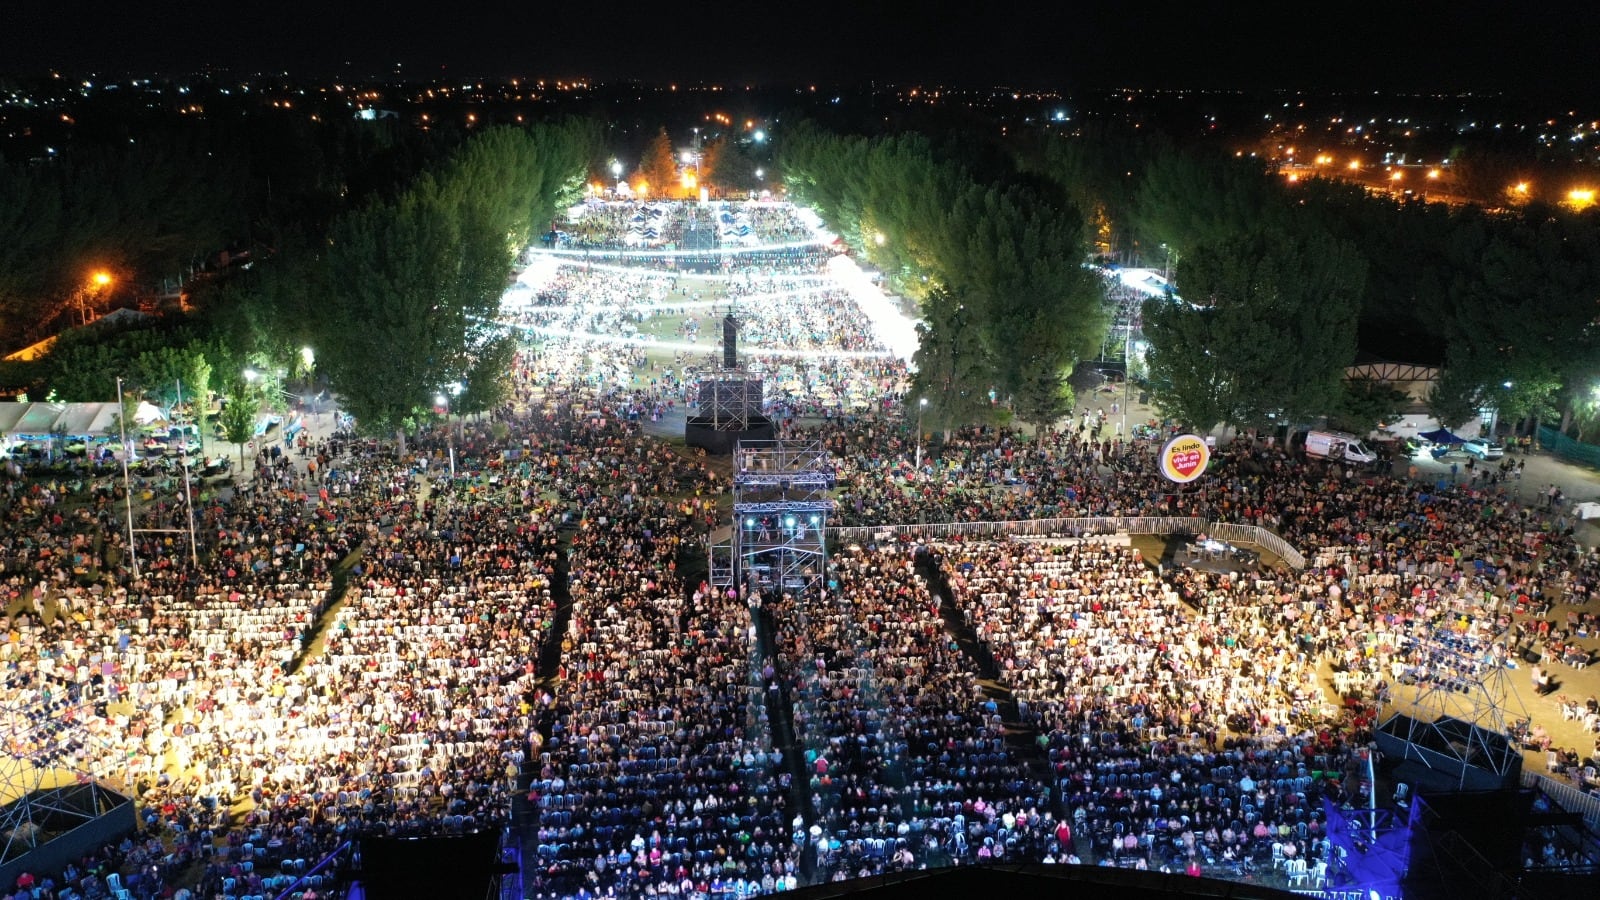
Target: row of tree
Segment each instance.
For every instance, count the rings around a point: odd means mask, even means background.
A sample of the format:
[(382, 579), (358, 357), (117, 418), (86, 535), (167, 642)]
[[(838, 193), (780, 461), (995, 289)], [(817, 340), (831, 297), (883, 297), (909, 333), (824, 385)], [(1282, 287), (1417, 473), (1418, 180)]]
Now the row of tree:
[(1444, 366), (1429, 405), (1443, 425), (1458, 427), (1486, 407), (1498, 409), (1502, 420), (1536, 420), (1561, 414), (1563, 427), (1592, 427), (1600, 368), (1600, 219), (1537, 204), (1503, 211), (1395, 201), (1352, 185), (1319, 179), (1291, 183), (1254, 161), (1180, 149), (1159, 138), (1094, 130), (1017, 147), (1023, 166), (1062, 185), (1089, 210), (1098, 235), (1115, 257), (1170, 269), (1181, 301), (1157, 299), (1143, 310), (1151, 389), (1163, 408), (1193, 427), (1285, 425), (1325, 417), (1359, 432), (1395, 417), (1402, 398), (1396, 391), (1342, 378), (1359, 348), (1372, 357)]
[(231, 443), (249, 440), (262, 404), (281, 403), (286, 382), (314, 373), (368, 431), (402, 433), (429, 414), (437, 394), (448, 394), (451, 413), (469, 413), (494, 408), (504, 397), (514, 351), (513, 340), (494, 320), (518, 252), (551, 223), (556, 209), (579, 198), (599, 138), (591, 123), (486, 130), (426, 167), (399, 190), (378, 193), (323, 222), (312, 218), (280, 234), (268, 261), (219, 285), (200, 300), (201, 312), (185, 319), (165, 319), (122, 330), (96, 326), (64, 333), (41, 360), (0, 366), (3, 381), (61, 401), (93, 401), (115, 396), (117, 376), (123, 377), (125, 392), (170, 408), (180, 381), (185, 402), (214, 390), (228, 400), (218, 423)]
[[(673, 150), (673, 143), (664, 127), (657, 131), (644, 148), (639, 163), (632, 172), (634, 190), (642, 187), (647, 196), (696, 199), (702, 186), (716, 197), (742, 197), (765, 186), (766, 180), (756, 172), (763, 171), (750, 143), (719, 134), (693, 150), (689, 162)], [(680, 171), (693, 169), (693, 178), (686, 181), (679, 176)]]
[(923, 317), (915, 389), (918, 400), (928, 400), (925, 420), (940, 428), (990, 418), (995, 401), (1004, 401), (1022, 421), (1048, 426), (1073, 407), (1066, 381), (1078, 361), (1097, 347), (1107, 324), (1100, 281), (1082, 265), (1088, 250), (1084, 214), (1055, 184), (1022, 176), (1007, 160), (986, 161), (962, 145), (941, 146), (915, 133), (878, 137), (841, 136), (802, 126), (788, 133), (779, 152), (791, 197), (812, 205), (852, 249), (881, 269), (896, 289), (920, 300)]
[(514, 348), (512, 337), (496, 321), (499, 298), (508, 284), (517, 253), (550, 226), (556, 208), (579, 200), (598, 133), (587, 122), (526, 128), (498, 128), (472, 137), (440, 167), (423, 173), (396, 196), (347, 213), (333, 222), (324, 242), (283, 251), (269, 275), (253, 286), (270, 313), (254, 320), (256, 342), (290, 354), (299, 346), (314, 347), (319, 370), (346, 409), (368, 429), (401, 435), (428, 413), (437, 394), (447, 394), (453, 414), (489, 410), (503, 401)]
[[(1172, 268), (1181, 298), (1158, 298), (1143, 309), (1150, 387), (1162, 408), (1191, 426), (1272, 426), (1331, 417), (1355, 431), (1392, 418), (1399, 399), (1392, 390), (1342, 378), (1358, 347), (1390, 359), (1447, 365), (1432, 402), (1439, 419), (1453, 427), (1490, 405), (1507, 418), (1561, 416), (1574, 431), (1595, 427), (1600, 344), (1595, 328), (1600, 242), (1596, 219), (1531, 205), (1505, 213), (1392, 202), (1331, 181), (1290, 184), (1252, 162), (1181, 149), (1159, 139), (1108, 131), (1000, 143), (959, 135), (844, 136), (804, 126), (786, 130), (779, 161), (795, 199), (810, 203), (858, 254), (882, 270), (893, 287), (920, 300), (924, 319), (915, 394), (935, 428), (991, 419), (1002, 403), (1023, 421), (1048, 425), (1072, 406), (1066, 375), (1101, 342), (1108, 321), (1099, 280), (1084, 264), (1094, 240), (1120, 257)], [(453, 413), (489, 409), (499, 401), (512, 346), (492, 320), (516, 253), (608, 163), (597, 124), (584, 122), (490, 131), (440, 144), (374, 130), (264, 136), (260, 145), (306, 147), (312, 162), (271, 162), (252, 144), (243, 201), (227, 191), (236, 173), (202, 141), (185, 153), (152, 146), (137, 172), (118, 156), (88, 153), (44, 170), (0, 169), (0, 313), (30, 309), (26, 301), (82, 278), (66, 261), (120, 243), (149, 266), (187, 246), (214, 246), (237, 225), (228, 205), (241, 201), (272, 248), (270, 262), (207, 290), (201, 316), (115, 336), (63, 337), (45, 361), (0, 369), (9, 384), (47, 387), (59, 399), (105, 399), (118, 373), (157, 394), (181, 371), (233, 397), (259, 394), (240, 373), (291, 371), (304, 347), (314, 348), (319, 373), (367, 428), (398, 433), (425, 416), (435, 394), (448, 393)], [(748, 168), (742, 144), (706, 146), (701, 175)], [(663, 131), (642, 158), (641, 170), (675, 166)], [(374, 159), (375, 176), (355, 162)]]
[[(253, 251), (258, 260), (295, 236), (321, 234), (338, 214), (402, 187), (457, 145), (459, 137), (441, 130), (421, 132), (390, 122), (317, 122), (258, 116), (178, 122), (147, 121), (85, 136), (44, 160), (0, 161), (0, 331), (8, 352), (74, 325), (70, 311), (89, 300), (100, 309), (154, 290), (161, 281), (173, 286), (217, 262), (220, 250)], [(91, 276), (102, 271), (111, 277), (109, 285), (96, 285)]]

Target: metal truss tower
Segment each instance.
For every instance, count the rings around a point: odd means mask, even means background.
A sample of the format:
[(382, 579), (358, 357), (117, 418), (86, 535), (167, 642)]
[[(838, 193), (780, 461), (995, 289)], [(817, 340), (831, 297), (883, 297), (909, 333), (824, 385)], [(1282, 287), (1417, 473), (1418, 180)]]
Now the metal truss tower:
[(72, 697), (68, 683), (39, 676), (15, 676), (0, 688), (0, 739), (5, 743), (0, 749), (0, 864), (9, 863), (58, 836), (130, 801), (101, 785), (96, 777), (78, 768), (84, 755), (96, 741), (84, 723), (93, 711), (93, 702)]
[(826, 496), (836, 485), (836, 474), (830, 458), (820, 441), (740, 441), (734, 455), (733, 480), (734, 499), (732, 540), (710, 548), (710, 582), (723, 587), (737, 586), (744, 594), (783, 592), (799, 595), (818, 595), (825, 584), (825, 529), (836, 504)]
[(1520, 771), (1521, 755), (1511, 729), (1526, 722), (1529, 715), (1509, 682), (1511, 673), (1503, 661), (1495, 656), (1491, 643), (1441, 627), (1425, 638), (1413, 638), (1405, 647), (1415, 663), (1401, 679), (1414, 685), (1410, 708), (1403, 711), (1393, 702), (1378, 730), (1412, 744), (1432, 750), (1462, 767), (1463, 780), (1468, 767), (1486, 770), (1504, 778)]

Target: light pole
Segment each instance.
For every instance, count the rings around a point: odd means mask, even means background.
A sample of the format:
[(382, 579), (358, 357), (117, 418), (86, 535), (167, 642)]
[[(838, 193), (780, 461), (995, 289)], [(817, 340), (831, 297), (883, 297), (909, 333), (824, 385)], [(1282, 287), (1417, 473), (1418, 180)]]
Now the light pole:
[(126, 428), (126, 407), (123, 395), (122, 380), (120, 376), (116, 379), (119, 410), (118, 420), (122, 445), (121, 457), (125, 498), (126, 521), (129, 555), (133, 576), (136, 581), (140, 577), (137, 560), (131, 501), (131, 485), (129, 475), (129, 459), (132, 451), (128, 440)]
[[(1483, 435), (1486, 439), (1492, 441), (1498, 428), (1499, 418), (1501, 407), (1505, 401), (1501, 401), (1495, 405), (1489, 425), (1487, 433)], [(1509, 394), (1514, 385), (1514, 381), (1508, 380), (1503, 382), (1502, 387), (1506, 393), (1506, 401), (1510, 399)]]
[(105, 291), (113, 282), (112, 274), (100, 269), (91, 275), (89, 283), (78, 292), (78, 308), (80, 319), (79, 325), (86, 325), (91, 321), (90, 315), (96, 311), (97, 302), (91, 304), (90, 299), (95, 293)]
[(447, 446), (450, 480), (454, 482), (456, 471), (455, 458), (453, 444), (453, 432), (449, 423), (450, 398), (443, 392), (439, 392), (435, 398), (436, 406), (445, 410), (446, 422)]
[(918, 406), (917, 427), (917, 438), (915, 456), (915, 468), (920, 472), (921, 465), (923, 438), (923, 430), (922, 426), (923, 418), (923, 414), (928, 404), (927, 397), (919, 398)]
[(1133, 371), (1131, 353), (1131, 335), (1133, 324), (1133, 320), (1130, 314), (1125, 330), (1124, 367), (1124, 396), (1122, 404), (1121, 438), (1128, 441), (1131, 437), (1128, 432), (1128, 410), (1131, 394), (1131, 378)]
[[(188, 450), (188, 432), (180, 426), (180, 460), (183, 466), (184, 476), (184, 495), (191, 552), (191, 564), (198, 571), (198, 560), (193, 508), (194, 496), (191, 483), (191, 475), (190, 456)], [(182, 403), (181, 379), (176, 381), (177, 399), (174, 410)], [(199, 432), (198, 423), (196, 425), (196, 436)]]

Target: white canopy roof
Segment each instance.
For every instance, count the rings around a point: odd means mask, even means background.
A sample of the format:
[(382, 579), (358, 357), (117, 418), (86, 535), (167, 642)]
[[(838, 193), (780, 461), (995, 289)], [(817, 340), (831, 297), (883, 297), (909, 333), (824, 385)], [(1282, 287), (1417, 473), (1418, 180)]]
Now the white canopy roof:
[(104, 436), (114, 424), (118, 409), (117, 403), (71, 403), (17, 402), (0, 402), (0, 432), (13, 436), (48, 436), (54, 432), (61, 432), (69, 436)]

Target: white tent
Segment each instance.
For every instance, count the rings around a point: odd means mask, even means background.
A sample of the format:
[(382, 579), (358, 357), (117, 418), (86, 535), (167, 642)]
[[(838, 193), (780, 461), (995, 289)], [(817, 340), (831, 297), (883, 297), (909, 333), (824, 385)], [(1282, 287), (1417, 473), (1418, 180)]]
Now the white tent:
[(57, 403), (0, 401), (0, 432), (13, 436), (47, 437), (53, 434), (64, 434), (69, 437), (95, 437), (105, 435), (114, 424), (118, 409), (116, 403)]
[(147, 401), (140, 401), (138, 408), (133, 418), (135, 423), (139, 425), (146, 425), (167, 420), (165, 414), (157, 407)]

